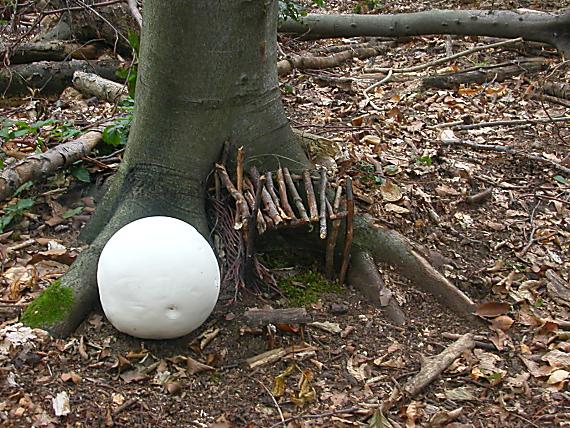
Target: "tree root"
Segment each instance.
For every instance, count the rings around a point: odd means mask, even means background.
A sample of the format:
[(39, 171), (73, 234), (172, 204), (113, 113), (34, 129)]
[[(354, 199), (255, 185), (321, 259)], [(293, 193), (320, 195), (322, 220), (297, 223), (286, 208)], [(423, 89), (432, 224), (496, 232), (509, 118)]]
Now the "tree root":
[(348, 274), (348, 281), (353, 287), (357, 289), (367, 298), (369, 303), (383, 308), (387, 317), (396, 325), (403, 325), (406, 321), (404, 313), (390, 291), (386, 286), (379, 273), (373, 258), (369, 252), (358, 251), (354, 251), (351, 257), (351, 265)]
[[(435, 269), (431, 265), (428, 261), (414, 250), (408, 240), (395, 231), (386, 229), (374, 223), (373, 218), (367, 215), (355, 217), (354, 222), (355, 236), (353, 247), (355, 252), (369, 252), (376, 262), (388, 263), (396, 268), (415, 285), (434, 296), (442, 305), (447, 307), (464, 317), (473, 320), (478, 320), (473, 313), (475, 305), (473, 301)], [(366, 273), (353, 272), (353, 276), (357, 274), (367, 277)]]

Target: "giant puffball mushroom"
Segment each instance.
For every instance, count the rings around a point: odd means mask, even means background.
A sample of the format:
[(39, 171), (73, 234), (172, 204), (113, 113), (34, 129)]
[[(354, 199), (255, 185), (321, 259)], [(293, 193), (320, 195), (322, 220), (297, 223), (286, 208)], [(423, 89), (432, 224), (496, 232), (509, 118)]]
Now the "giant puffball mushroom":
[(136, 337), (146, 339), (170, 339), (188, 334), (203, 324), (213, 310), (218, 298), (220, 286), (220, 272), (215, 254), (206, 240), (195, 228), (183, 221), (171, 217), (157, 216), (140, 219), (128, 224), (115, 233), (105, 246), (99, 259), (97, 277), (101, 303), (106, 317), (117, 330)]

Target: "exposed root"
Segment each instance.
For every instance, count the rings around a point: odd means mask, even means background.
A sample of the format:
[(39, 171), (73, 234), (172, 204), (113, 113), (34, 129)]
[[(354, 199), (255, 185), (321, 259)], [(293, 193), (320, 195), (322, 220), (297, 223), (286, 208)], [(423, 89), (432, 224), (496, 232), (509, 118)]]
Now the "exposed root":
[(414, 285), (433, 295), (441, 304), (453, 310), (460, 315), (477, 320), (473, 314), (474, 308), (474, 302), (436, 270), (431, 265), (428, 261), (414, 250), (408, 240), (398, 233), (375, 224), (371, 216), (363, 215), (354, 218), (355, 236), (353, 245), (355, 249), (364, 252), (369, 252), (377, 262), (387, 263), (399, 269), (400, 273), (412, 281)]
[(351, 258), (351, 266), (348, 275), (348, 281), (351, 285), (359, 290), (362, 294), (368, 298), (370, 303), (379, 306), (384, 310), (387, 317), (396, 325), (402, 325), (406, 321), (405, 316), (396, 300), (394, 298), (391, 291), (387, 288), (379, 273), (373, 258), (369, 252), (354, 251)]

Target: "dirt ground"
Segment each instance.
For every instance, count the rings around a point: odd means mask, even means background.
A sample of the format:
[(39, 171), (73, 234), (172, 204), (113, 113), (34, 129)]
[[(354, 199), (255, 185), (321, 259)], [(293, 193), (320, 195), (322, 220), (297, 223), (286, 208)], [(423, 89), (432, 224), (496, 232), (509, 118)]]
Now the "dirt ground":
[[(275, 308), (288, 305), (285, 301), (273, 302), (245, 293), (236, 304), (223, 297), (206, 323), (189, 337), (166, 341), (139, 340), (116, 331), (97, 308), (70, 339), (57, 339), (18, 324), (19, 312), (49, 283), (63, 274), (82, 248), (74, 240), (96, 206), (98, 194), (71, 174), (61, 174), (30, 190), (37, 201), (32, 209), (0, 236), (3, 275), (0, 287), (0, 425), (8, 427), (48, 426), (251, 427), (527, 427), (570, 426), (570, 260), (570, 177), (555, 165), (569, 168), (570, 122), (497, 125), (468, 129), (462, 127), (489, 121), (561, 117), (570, 115), (570, 106), (537, 97), (547, 82), (570, 83), (570, 67), (550, 48), (517, 45), (479, 51), (416, 73), (402, 73), (364, 94), (379, 78), (364, 70), (373, 67), (405, 68), (444, 57), (448, 46), (455, 53), (497, 41), (486, 38), (413, 37), (393, 45), (385, 56), (362, 61), (356, 59), (332, 69), (295, 71), (281, 80), (284, 101), (293, 126), (337, 143), (343, 154), (336, 159), (340, 172), (353, 177), (359, 210), (407, 236), (438, 270), (480, 304), (481, 324), (464, 321), (388, 266), (379, 266), (383, 278), (403, 308), (407, 321), (403, 327), (392, 324), (357, 292), (348, 287), (338, 294), (324, 294), (306, 309), (314, 322), (305, 327), (304, 339), (290, 326), (277, 331), (272, 349), (284, 349), (276, 360), (252, 368), (249, 359), (271, 350), (266, 331), (246, 326), (244, 311), (271, 303)], [(63, 97), (58, 100), (23, 99), (19, 106), (1, 108), (2, 116), (30, 120), (42, 105), (44, 117), (84, 124), (115, 114), (113, 105)], [(545, 58), (547, 69), (533, 74), (522, 70), (501, 81), (494, 78), (449, 89), (427, 87), (423, 80), (427, 76), (538, 56)], [(403, 388), (419, 371), (424, 358), (436, 356), (466, 332), (476, 334), (476, 348), (466, 351), (420, 393), (385, 407), (393, 391)], [(376, 7), (382, 13), (441, 8), (489, 8), (491, 2), (414, 2), (403, 0)], [(360, 43), (360, 39), (306, 42), (280, 36), (282, 53), (304, 54), (333, 45)], [(496, 1), (495, 7), (553, 10), (570, 5), (566, 2)], [(94, 183), (111, 174), (115, 165), (94, 159), (83, 161)], [(351, 12), (357, 2), (344, 0), (327, 2), (329, 12)], [(510, 146), (516, 154), (461, 145), (460, 141), (489, 146)], [(488, 189), (482, 201), (468, 199)]]

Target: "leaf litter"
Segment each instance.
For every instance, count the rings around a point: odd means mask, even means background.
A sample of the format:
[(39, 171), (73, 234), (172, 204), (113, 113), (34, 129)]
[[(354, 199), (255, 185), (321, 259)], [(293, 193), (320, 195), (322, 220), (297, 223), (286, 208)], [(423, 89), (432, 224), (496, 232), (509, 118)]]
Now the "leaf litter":
[[(316, 323), (306, 329), (307, 350), (294, 330), (276, 333), (277, 347), (269, 359), (251, 369), (246, 360), (268, 352), (266, 338), (256, 331), (246, 335), (241, 314), (258, 303), (245, 299), (232, 307), (217, 307), (212, 317), (218, 323), (205, 326), (191, 337), (160, 343), (142, 341), (117, 333), (99, 313), (94, 313), (72, 339), (60, 340), (18, 324), (18, 314), (45, 286), (65, 273), (82, 248), (74, 246), (75, 239), (94, 209), (93, 197), (83, 193), (98, 191), (84, 182), (88, 176), (105, 178), (110, 172), (92, 163), (75, 174), (59, 174), (25, 191), (34, 195), (20, 194), (6, 205), (22, 208), (0, 235), (2, 270), (0, 294), (0, 420), (5, 426), (123, 425), (240, 427), (245, 426), (444, 426), (454, 422), (460, 426), (564, 426), (570, 418), (570, 349), (569, 180), (543, 163), (494, 151), (481, 151), (459, 143), (509, 146), (520, 152), (536, 153), (553, 162), (564, 162), (569, 134), (567, 124), (540, 124), (462, 129), (466, 125), (495, 120), (529, 119), (568, 114), (569, 109), (528, 96), (543, 79), (570, 80), (568, 68), (557, 67), (553, 75), (515, 76), (505, 81), (466, 85), (457, 90), (422, 88), (421, 77), (436, 72), (465, 69), (477, 62), (497, 62), (497, 55), (486, 51), (456, 60), (453, 64), (386, 82), (370, 92), (371, 104), (362, 91), (377, 81), (364, 70), (373, 65), (401, 68), (444, 56), (446, 37), (420, 37), (402, 42), (374, 62), (354, 60), (333, 69), (297, 71), (281, 80), (284, 101), (293, 125), (328, 139), (339, 170), (352, 176), (360, 208), (419, 243), (430, 262), (480, 303), (476, 313), (489, 321), (481, 326), (469, 325), (437, 305), (433, 299), (412, 287), (392, 269), (381, 265), (381, 275), (402, 304), (411, 323), (403, 327), (390, 326), (379, 311), (350, 289), (343, 295), (326, 295), (309, 309)], [(424, 359), (437, 355), (450, 344), (448, 339), (468, 332), (476, 333), (474, 350), (467, 350), (419, 394), (385, 410), (391, 394), (420, 372)], [(110, 116), (114, 107), (106, 103), (91, 107), (79, 94), (67, 89), (63, 96), (67, 109), (44, 102), (48, 117), (88, 124)], [(445, 0), (430, 2), (399, 1), (376, 5), (375, 12), (391, 13), (466, 6)], [(280, 36), (283, 51), (299, 53), (346, 42), (357, 44), (359, 40), (305, 42)], [(331, 1), (326, 4), (332, 11), (352, 12), (356, 2)], [(452, 49), (459, 51), (476, 43), (476, 38), (452, 38)], [(350, 86), (326, 84), (347, 76), (353, 80)], [(11, 147), (15, 156), (26, 156), (26, 144)], [(536, 8), (559, 7), (548, 2), (533, 2)], [(23, 106), (25, 112), (36, 111), (37, 100)], [(520, 54), (509, 50), (498, 55), (515, 59)], [(332, 309), (340, 304), (349, 308), (341, 314)], [(27, 118), (21, 111), (9, 114), (15, 119)], [(260, 384), (274, 387), (270, 395)]]

